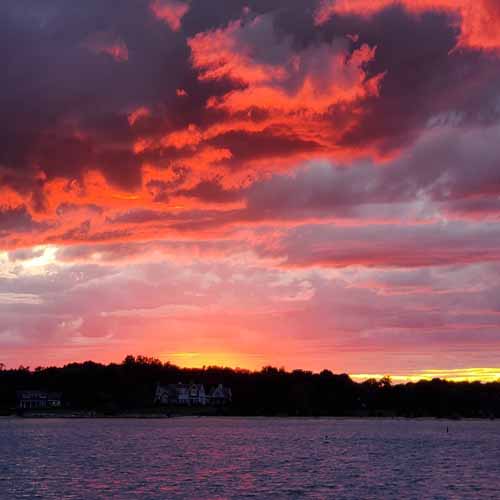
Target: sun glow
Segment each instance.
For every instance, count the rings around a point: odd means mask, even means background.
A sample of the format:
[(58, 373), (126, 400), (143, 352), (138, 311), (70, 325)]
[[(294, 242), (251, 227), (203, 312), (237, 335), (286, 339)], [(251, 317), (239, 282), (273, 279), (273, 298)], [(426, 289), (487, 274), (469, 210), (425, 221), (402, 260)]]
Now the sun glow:
[(229, 367), (234, 368), (243, 367), (247, 369), (255, 370), (260, 369), (262, 362), (261, 358), (257, 356), (227, 352), (181, 352), (165, 353), (159, 357), (164, 361), (169, 361), (180, 366), (187, 368), (201, 368), (205, 366), (210, 366)]
[(31, 248), (13, 252), (4, 252), (0, 253), (0, 277), (13, 277), (21, 275), (44, 275), (48, 273), (51, 266), (57, 263), (57, 257), (58, 247), (51, 245), (39, 245)]
[[(423, 380), (441, 379), (454, 382), (493, 382), (500, 381), (500, 368), (467, 368), (465, 369), (452, 369), (448, 370), (440, 369), (428, 369), (405, 375), (401, 374), (389, 375), (392, 381), (397, 383), (416, 382)], [(355, 381), (364, 381), (370, 379), (381, 379), (389, 374), (373, 374), (361, 373), (350, 375)]]

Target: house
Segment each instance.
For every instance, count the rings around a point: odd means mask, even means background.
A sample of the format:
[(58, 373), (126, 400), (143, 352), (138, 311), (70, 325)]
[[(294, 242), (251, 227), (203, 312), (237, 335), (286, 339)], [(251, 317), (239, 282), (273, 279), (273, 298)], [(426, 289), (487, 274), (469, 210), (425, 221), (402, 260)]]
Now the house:
[(155, 393), (154, 402), (156, 404), (164, 405), (168, 405), (170, 401), (169, 394), (169, 388), (161, 385), (157, 384)]
[(231, 390), (220, 385), (212, 389), (208, 395), (203, 384), (197, 384), (193, 383), (187, 384), (179, 383), (177, 384), (169, 384), (165, 386), (157, 384), (154, 400), (155, 404), (166, 405), (197, 406), (204, 406), (208, 404), (218, 405), (222, 405), (231, 401)]
[(189, 397), (190, 403), (188, 404), (195, 405), (207, 405), (207, 399), (205, 391), (203, 384), (189, 384)]
[(177, 385), (173, 384), (171, 385), (171, 389), (172, 403), (180, 405), (190, 405), (189, 386), (186, 384), (178, 383)]
[(222, 406), (231, 403), (232, 399), (232, 392), (230, 388), (224, 387), (221, 383), (217, 386), (212, 388), (209, 393), (208, 400), (210, 405), (217, 406)]
[(207, 403), (207, 399), (204, 387), (202, 384), (187, 384), (179, 383), (177, 384), (171, 384), (164, 386), (157, 384), (154, 401), (155, 403), (164, 405), (168, 404), (189, 406), (206, 405)]
[(18, 409), (52, 409), (61, 407), (62, 393), (48, 392), (37, 390), (23, 390), (21, 391), (17, 391), (16, 395), (17, 403), (16, 405)]
[(58, 408), (62, 406), (62, 393), (54, 392), (49, 392), (47, 398), (47, 406), (50, 408)]

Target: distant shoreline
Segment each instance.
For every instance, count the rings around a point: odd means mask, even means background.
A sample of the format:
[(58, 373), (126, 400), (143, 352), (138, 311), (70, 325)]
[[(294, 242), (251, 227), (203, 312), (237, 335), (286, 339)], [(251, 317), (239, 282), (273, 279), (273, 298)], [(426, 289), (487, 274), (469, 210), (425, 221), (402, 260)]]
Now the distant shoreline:
[(64, 418), (163, 418), (183, 416), (310, 417), (341, 416), (355, 418), (432, 418), (456, 420), (463, 418), (500, 419), (500, 383), (455, 383), (437, 379), (401, 385), (393, 384), (389, 377), (357, 383), (345, 374), (335, 374), (328, 370), (316, 373), (299, 370), (291, 372), (273, 367), (266, 367), (257, 372), (253, 372), (214, 367), (199, 369), (185, 369), (150, 358), (127, 356), (121, 364), (75, 363), (59, 368), (0, 370), (0, 415), (18, 414), (28, 418), (47, 418), (53, 416)]
[(500, 421), (498, 418), (484, 417), (455, 417), (451, 416), (439, 417), (428, 416), (416, 417), (392, 416), (300, 416), (278, 415), (222, 415), (170, 414), (157, 414), (153, 413), (149, 414), (144, 413), (130, 414), (104, 415), (105, 414), (88, 415), (72, 413), (60, 414), (32, 414), (18, 415), (14, 414), (8, 415), (1, 415), (0, 420), (47, 420), (51, 419), (82, 420), (101, 419), (108, 420), (112, 419), (119, 420), (154, 420), (181, 419), (189, 418), (196, 419), (209, 419), (214, 418), (233, 419), (266, 419), (289, 420), (363, 420), (420, 421), (450, 421), (454, 422), (461, 421)]

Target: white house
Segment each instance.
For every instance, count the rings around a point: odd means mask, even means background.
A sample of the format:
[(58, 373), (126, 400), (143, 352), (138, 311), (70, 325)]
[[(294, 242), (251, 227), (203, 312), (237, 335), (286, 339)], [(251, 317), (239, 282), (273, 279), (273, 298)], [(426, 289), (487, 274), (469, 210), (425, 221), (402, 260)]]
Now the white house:
[(187, 384), (179, 383), (177, 384), (171, 384), (164, 386), (157, 384), (154, 402), (158, 404), (191, 405), (207, 405), (207, 398), (203, 384)]
[(219, 406), (227, 404), (232, 401), (232, 390), (228, 387), (224, 387), (221, 383), (217, 386), (212, 388), (209, 393), (208, 399), (210, 404), (215, 406)]
[(169, 391), (168, 387), (162, 386), (159, 384), (157, 384), (155, 393), (154, 402), (155, 404), (168, 405), (170, 400), (169, 395)]
[(203, 384), (189, 384), (189, 404), (194, 405), (207, 405), (207, 399), (205, 391)]
[(16, 405), (18, 409), (38, 409), (57, 408), (61, 407), (62, 393), (48, 392), (37, 390), (24, 390), (22, 391), (17, 391), (16, 397), (18, 401)]
[(222, 405), (231, 402), (232, 396), (231, 389), (225, 387), (221, 384), (211, 389), (209, 394), (207, 395), (203, 384), (197, 384), (193, 383), (189, 384), (177, 383), (179, 384), (169, 384), (165, 386), (157, 384), (154, 400), (155, 404), (167, 405), (200, 406), (204, 406), (208, 404), (215, 405)]

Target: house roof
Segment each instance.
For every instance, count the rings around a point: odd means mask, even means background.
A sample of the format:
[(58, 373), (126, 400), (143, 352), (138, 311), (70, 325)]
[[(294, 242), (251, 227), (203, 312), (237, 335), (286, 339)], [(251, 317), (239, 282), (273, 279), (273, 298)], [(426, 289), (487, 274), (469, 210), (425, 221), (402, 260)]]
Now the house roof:
[(207, 391), (205, 388), (204, 384), (198, 384), (194, 383), (188, 384), (180, 382), (176, 384), (169, 384), (165, 385), (157, 384), (157, 390), (159, 388), (164, 391), (173, 396), (176, 395), (180, 392), (190, 392), (194, 387), (198, 392), (202, 392), (206, 394), (211, 397), (231, 397), (231, 389), (220, 384), (213, 386)]
[(21, 399), (46, 399), (48, 395), (47, 392), (38, 390), (17, 390), (16, 393), (17, 397)]
[(219, 385), (212, 387), (209, 392), (209, 396), (212, 397), (230, 397), (231, 395), (231, 389), (222, 385), (223, 384), (219, 384)]
[(63, 393), (57, 392), (50, 392), (38, 390), (17, 390), (16, 395), (18, 399), (43, 399), (56, 400), (61, 399)]

